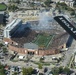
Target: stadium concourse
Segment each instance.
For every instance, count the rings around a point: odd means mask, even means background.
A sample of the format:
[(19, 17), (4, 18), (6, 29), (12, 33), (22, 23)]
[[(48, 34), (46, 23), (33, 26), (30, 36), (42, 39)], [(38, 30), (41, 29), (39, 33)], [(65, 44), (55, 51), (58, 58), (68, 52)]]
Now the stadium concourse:
[[(55, 30), (52, 29), (51, 31), (51, 29), (42, 31), (41, 30), (37, 30), (31, 27), (32, 26), (28, 23), (24, 24), (21, 23), (23, 22), (19, 19), (14, 20), (11, 24), (9, 24), (5, 27), (4, 34), (4, 35), (7, 34), (7, 30), (8, 32), (9, 33), (7, 37), (6, 35), (3, 40), (4, 40), (5, 44), (9, 45), (8, 46), (9, 51), (14, 52), (20, 53), (22, 54), (37, 55), (50, 55), (59, 53), (61, 49), (62, 49), (66, 48), (66, 44), (68, 40), (69, 36), (69, 34), (65, 32), (61, 32), (60, 30), (53, 29)], [(8, 31), (9, 27), (11, 27), (9, 31)], [(57, 34), (58, 33), (60, 34)]]

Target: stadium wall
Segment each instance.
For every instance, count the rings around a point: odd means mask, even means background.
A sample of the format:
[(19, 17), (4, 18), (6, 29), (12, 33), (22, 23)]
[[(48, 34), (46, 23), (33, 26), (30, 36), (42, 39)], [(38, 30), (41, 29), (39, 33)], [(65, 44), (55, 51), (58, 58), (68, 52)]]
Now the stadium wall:
[(8, 38), (3, 38), (4, 43), (8, 42), (6, 43), (15, 45), (18, 44), (14, 41)]
[(31, 52), (35, 54), (36, 55), (38, 55), (38, 50), (31, 50), (23, 48), (19, 48), (11, 45), (9, 43), (8, 48), (8, 50), (10, 50), (14, 52), (14, 51), (22, 54), (28, 54), (28, 52)]
[(57, 49), (50, 49), (48, 50), (39, 50), (39, 55), (49, 55), (58, 54), (60, 51)]
[[(10, 45), (8, 45), (8, 49), (12, 51), (17, 52), (23, 54), (27, 54), (27, 52), (25, 52), (25, 49), (21, 48), (18, 48), (14, 46)], [(28, 50), (26, 50), (26, 51), (27, 51)]]
[(18, 48), (14, 46), (10, 45), (8, 45), (8, 49), (12, 51), (13, 51), (23, 54), (28, 54), (28, 52), (34, 52), (34, 55), (49, 55), (58, 54), (60, 51), (57, 49), (45, 50), (33, 50), (29, 51), (28, 49), (22, 48)]
[(28, 54), (28, 52), (33, 52), (35, 56), (36, 55), (49, 55), (58, 54), (60, 51), (60, 49), (65, 48), (66, 48), (66, 43), (64, 43), (60, 45), (59, 46), (58, 48), (54, 48), (46, 50), (42, 50), (38, 49), (39, 50), (33, 50), (24, 48), (20, 48), (16, 46), (16, 42), (15, 42), (8, 38), (5, 38), (4, 40), (5, 42), (9, 42), (8, 45), (8, 50), (12, 51), (15, 52), (13, 51), (23, 54)]

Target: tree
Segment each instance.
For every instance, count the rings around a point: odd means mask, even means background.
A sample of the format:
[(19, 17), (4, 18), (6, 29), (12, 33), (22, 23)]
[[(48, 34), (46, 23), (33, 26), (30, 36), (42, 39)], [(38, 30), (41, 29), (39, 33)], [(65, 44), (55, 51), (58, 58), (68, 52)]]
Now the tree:
[(0, 62), (0, 69), (4, 68), (4, 67)]
[(54, 67), (53, 69), (52, 67), (52, 71), (53, 75), (59, 75), (59, 68), (58, 67)]
[(31, 68), (30, 66), (27, 70), (29, 75), (31, 75), (31, 74), (33, 70), (32, 66)]
[(4, 67), (0, 62), (0, 75), (5, 75), (5, 72)]
[(40, 69), (42, 69), (42, 64), (40, 62), (38, 65), (39, 70)]
[(28, 75), (27, 70), (26, 68), (22, 68), (22, 71), (23, 75)]
[(75, 11), (73, 11), (72, 10), (71, 15), (75, 15)]
[(9, 4), (8, 6), (8, 10), (13, 11), (14, 11), (19, 8), (17, 6), (13, 4), (14, 5)]
[(62, 73), (63, 71), (63, 67), (61, 65), (59, 68), (59, 73)]
[(0, 47), (3, 47), (4, 46), (1, 42), (0, 45)]
[(44, 3), (45, 5), (49, 7), (51, 3), (54, 3), (50, 0), (46, 0)]
[(3, 48), (3, 53), (7, 53), (7, 51), (8, 53), (7, 48)]
[(23, 75), (31, 75), (32, 74), (33, 68), (31, 67), (27, 68), (23, 68), (22, 71)]
[(66, 66), (63, 70), (63, 72), (67, 73), (69, 75), (70, 73), (70, 69), (67, 67)]
[(33, 2), (29, 4), (31, 5), (29, 6), (33, 7), (34, 10), (35, 4)]
[(64, 67), (61, 67), (57, 68), (59, 67), (56, 67), (52, 68), (52, 71), (53, 75), (59, 75), (59, 73), (63, 73), (63, 72), (67, 74), (68, 75), (70, 75), (70, 69), (68, 67), (62, 68)]

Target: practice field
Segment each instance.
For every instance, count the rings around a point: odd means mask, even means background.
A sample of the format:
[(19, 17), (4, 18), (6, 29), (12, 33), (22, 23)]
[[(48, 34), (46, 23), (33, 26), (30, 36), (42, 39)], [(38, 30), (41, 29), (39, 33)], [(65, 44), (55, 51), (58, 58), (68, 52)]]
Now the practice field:
[(6, 10), (7, 6), (4, 4), (0, 3), (0, 11), (2, 11)]
[(38, 35), (37, 38), (32, 42), (34, 43), (41, 47), (45, 47), (45, 49), (52, 40), (53, 36), (54, 35)]

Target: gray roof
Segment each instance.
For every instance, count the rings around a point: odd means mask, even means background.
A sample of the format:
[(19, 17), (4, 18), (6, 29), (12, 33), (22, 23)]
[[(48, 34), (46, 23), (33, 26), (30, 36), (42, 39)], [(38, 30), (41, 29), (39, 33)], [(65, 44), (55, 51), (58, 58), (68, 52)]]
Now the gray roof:
[(4, 14), (0, 14), (0, 24), (3, 24), (4, 22)]
[(24, 48), (33, 49), (38, 49), (38, 45), (37, 45), (33, 43), (25, 43), (24, 46)]

